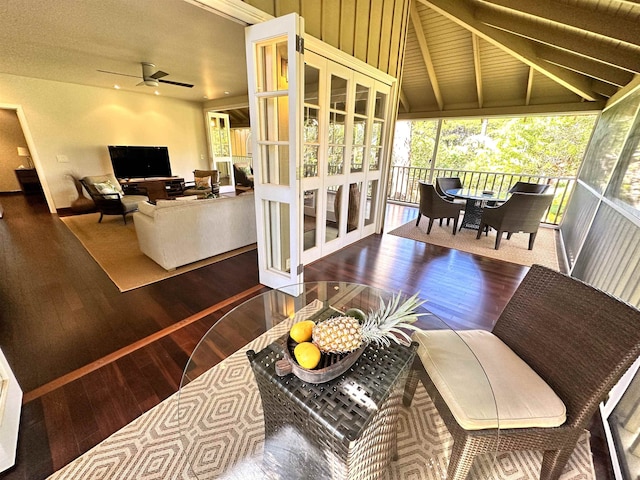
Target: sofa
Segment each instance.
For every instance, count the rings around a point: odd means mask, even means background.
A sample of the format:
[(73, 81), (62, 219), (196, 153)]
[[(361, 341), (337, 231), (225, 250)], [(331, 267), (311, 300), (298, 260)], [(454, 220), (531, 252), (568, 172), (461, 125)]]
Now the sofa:
[(155, 205), (142, 201), (133, 217), (140, 250), (146, 255), (167, 270), (172, 270), (184, 265), (253, 244), (257, 241), (255, 218), (254, 193), (247, 193), (233, 197), (224, 197), (208, 199), (198, 199), (194, 196), (175, 200), (158, 200)]

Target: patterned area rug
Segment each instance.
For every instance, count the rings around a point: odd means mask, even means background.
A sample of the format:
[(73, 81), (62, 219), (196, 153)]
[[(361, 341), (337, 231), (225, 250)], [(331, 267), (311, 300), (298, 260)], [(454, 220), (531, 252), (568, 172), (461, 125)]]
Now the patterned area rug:
[(115, 284), (121, 292), (130, 290), (208, 265), (256, 248), (255, 244), (183, 266), (179, 267), (172, 271), (167, 271), (140, 251), (133, 220), (129, 215), (125, 226), (121, 216), (105, 216), (102, 222), (98, 223), (99, 213), (62, 217), (61, 219)]
[(495, 250), (496, 231), (491, 231), (488, 236), (484, 234), (476, 240), (477, 230), (464, 229), (452, 236), (452, 226), (447, 227), (445, 221), (440, 228), (438, 221), (434, 221), (432, 229), (429, 235), (426, 234), (428, 219), (423, 217), (418, 228), (415, 224), (415, 219), (389, 232), (389, 234), (444, 247), (452, 248), (470, 253), (528, 266), (535, 264), (540, 264), (559, 271), (559, 266), (556, 245), (556, 232), (554, 228), (540, 227), (532, 250), (528, 250), (529, 234), (519, 233), (513, 234), (511, 239), (507, 240), (504, 233), (499, 250)]
[[(259, 393), (245, 353), (250, 348), (258, 351), (288, 331), (290, 321), (275, 327), (190, 383), (185, 388), (138, 418), (62, 469), (50, 476), (48, 480), (136, 480), (181, 479), (185, 480), (222, 478), (243, 480), (281, 477), (264, 472), (262, 465), (264, 442), (263, 418)], [(398, 430), (398, 460), (391, 464), (390, 478), (406, 480), (443, 480), (446, 476), (446, 469), (453, 441), (425, 390), (419, 385), (411, 407), (401, 409)], [(470, 475), (471, 480), (521, 480), (538, 478), (542, 454), (532, 451), (477, 457)], [(595, 480), (588, 435), (585, 430), (560, 480)], [(277, 439), (278, 446), (306, 440), (295, 432), (289, 432), (286, 438)]]

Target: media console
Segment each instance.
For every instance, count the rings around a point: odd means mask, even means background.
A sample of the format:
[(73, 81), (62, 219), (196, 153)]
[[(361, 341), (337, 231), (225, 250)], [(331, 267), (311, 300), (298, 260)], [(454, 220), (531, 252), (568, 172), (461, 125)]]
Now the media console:
[(119, 179), (120, 184), (126, 194), (140, 194), (147, 195), (150, 201), (154, 202), (158, 199), (167, 199), (182, 195), (184, 188), (184, 178), (176, 177), (150, 177), (148, 178), (141, 178)]

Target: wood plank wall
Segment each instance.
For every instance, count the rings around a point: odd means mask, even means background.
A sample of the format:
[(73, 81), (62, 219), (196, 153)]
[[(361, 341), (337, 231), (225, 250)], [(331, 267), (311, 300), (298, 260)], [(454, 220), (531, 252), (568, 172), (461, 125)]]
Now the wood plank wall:
[(337, 48), (396, 78), (400, 78), (402, 66), (410, 0), (320, 0), (316, 1), (300, 0), (243, 0), (248, 4), (276, 17), (295, 12), (305, 18), (305, 32)]

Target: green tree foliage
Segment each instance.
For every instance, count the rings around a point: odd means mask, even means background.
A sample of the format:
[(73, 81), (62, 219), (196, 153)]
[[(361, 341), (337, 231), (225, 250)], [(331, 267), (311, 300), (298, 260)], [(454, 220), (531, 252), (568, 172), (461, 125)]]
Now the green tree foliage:
[[(550, 117), (520, 117), (512, 118), (443, 120), (436, 162), (436, 167), (466, 170), (518, 173), (551, 176), (568, 176), (575, 175), (580, 164), (596, 119), (596, 115), (566, 115)], [(410, 149), (408, 155), (411, 166), (428, 167), (434, 150), (437, 126), (437, 121), (410, 121), (408, 140)], [(394, 164), (406, 164), (406, 158), (401, 162), (395, 160)]]

